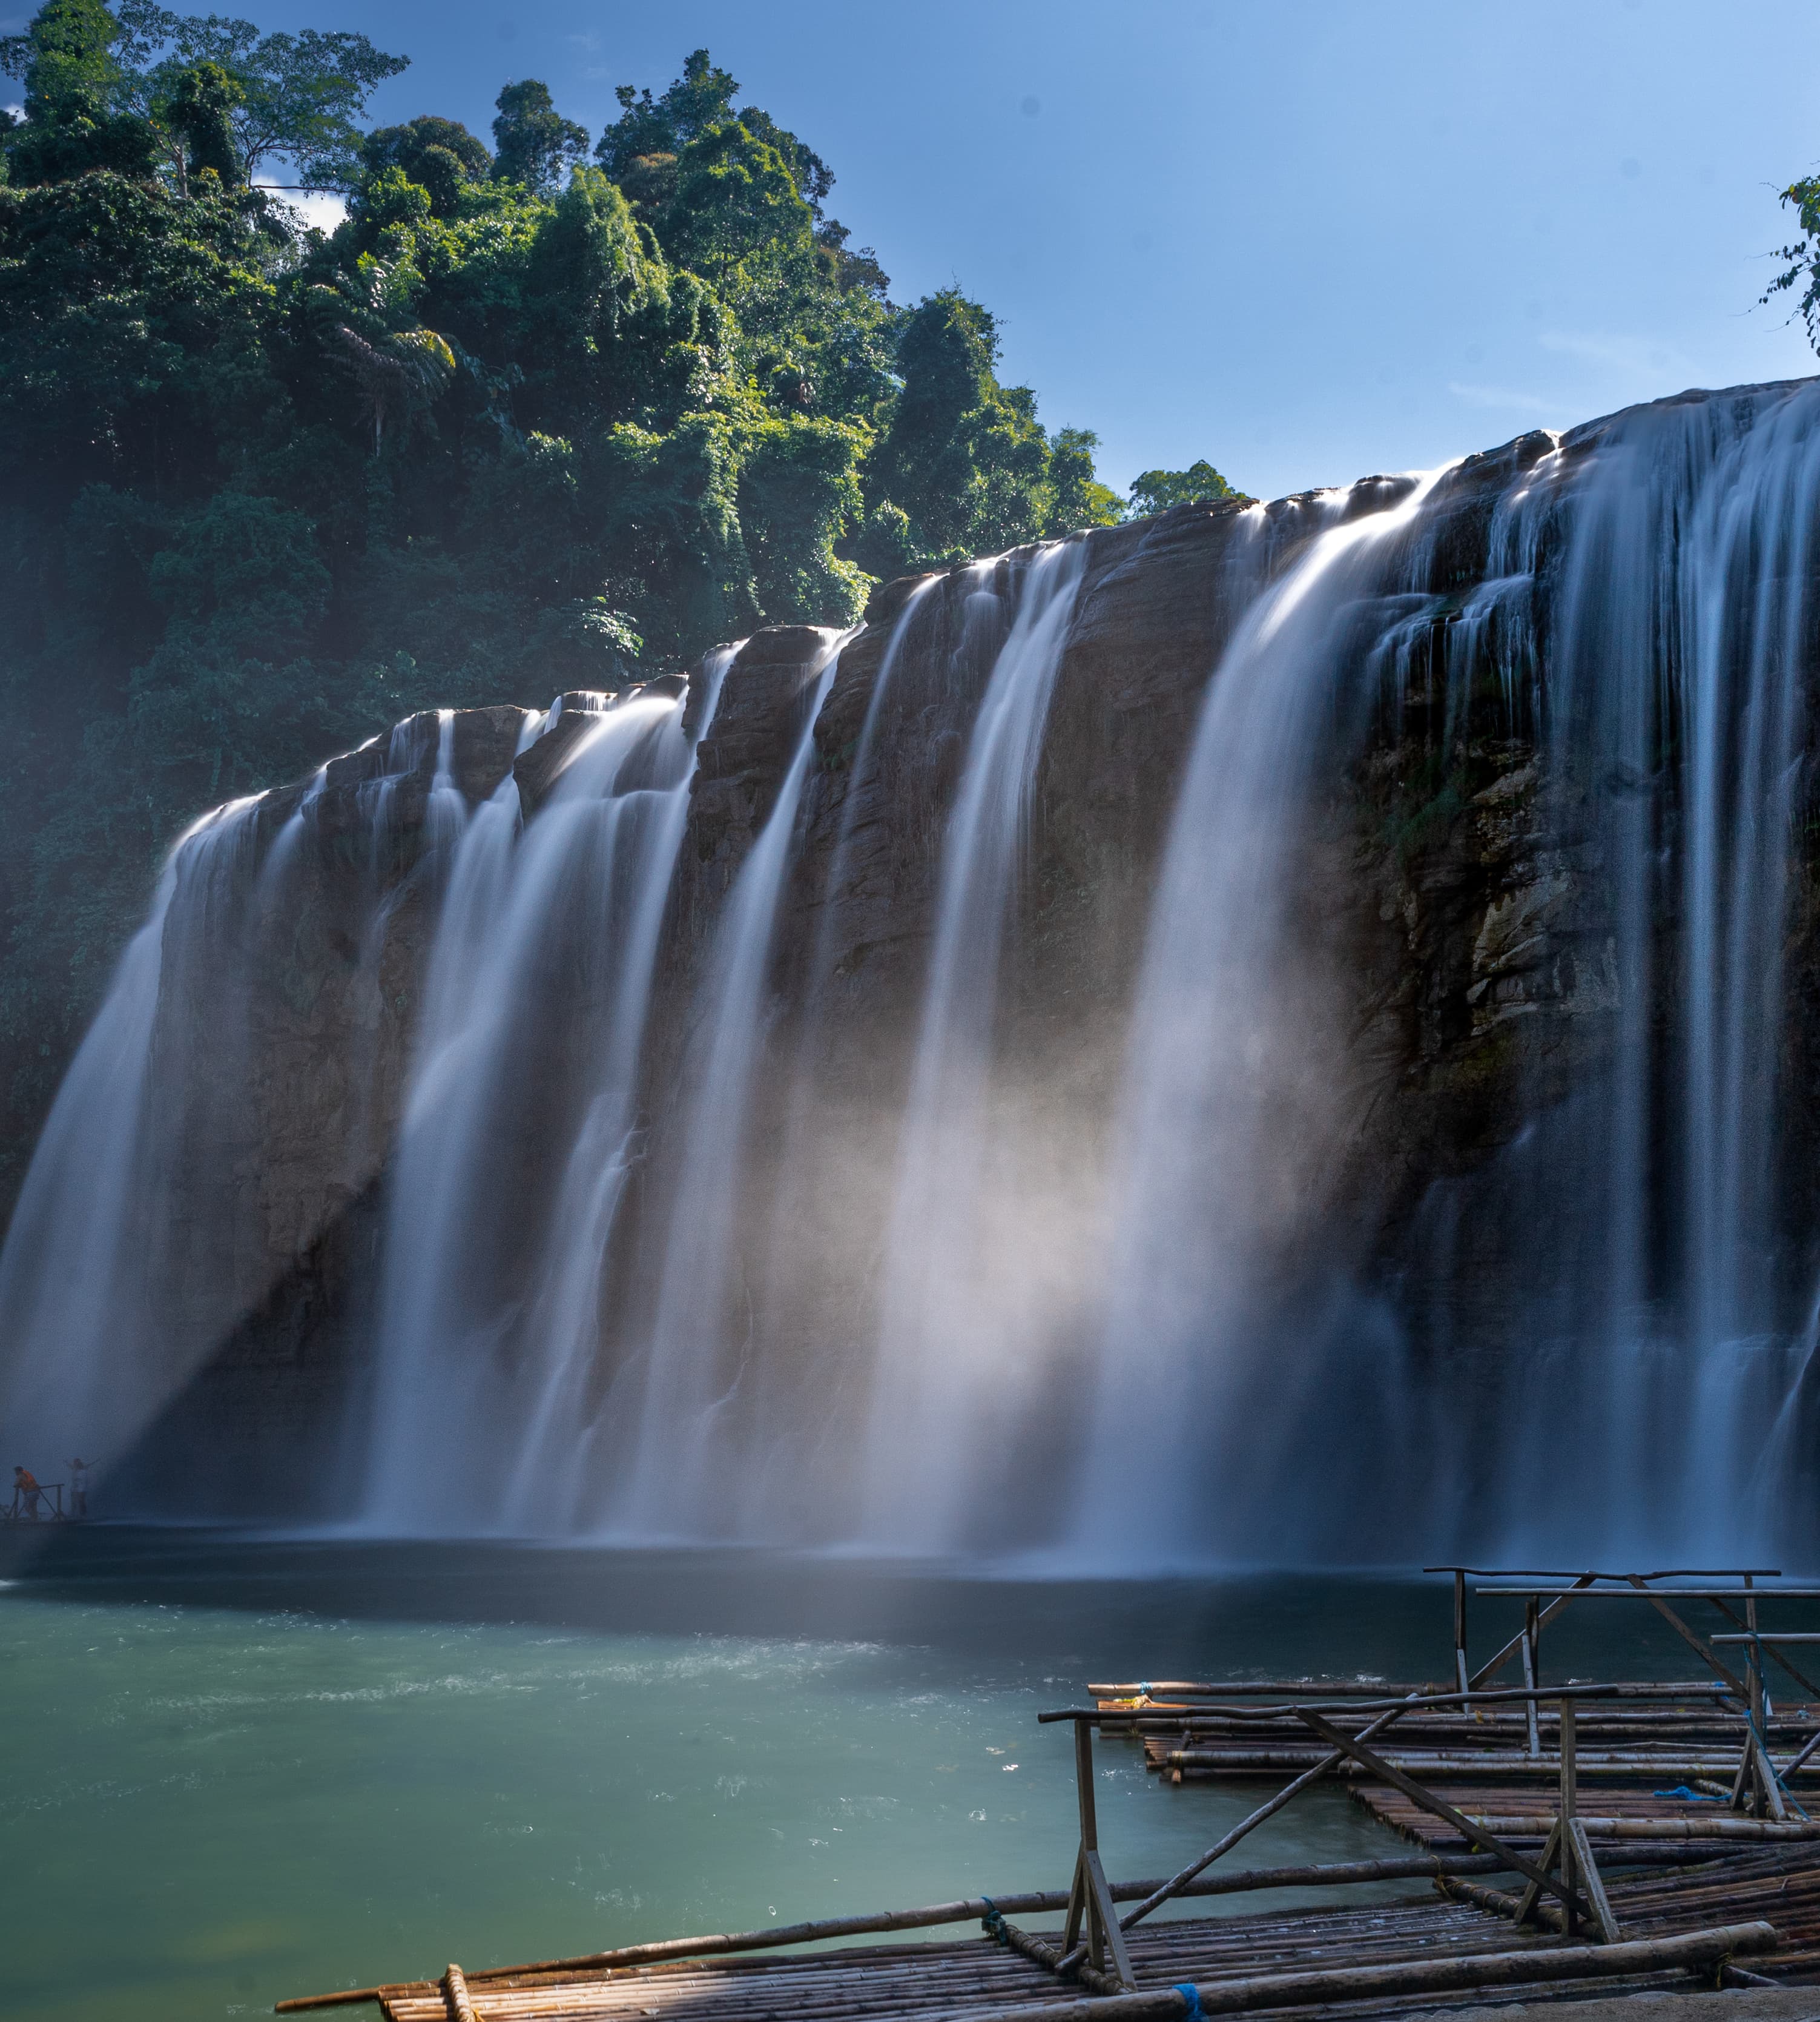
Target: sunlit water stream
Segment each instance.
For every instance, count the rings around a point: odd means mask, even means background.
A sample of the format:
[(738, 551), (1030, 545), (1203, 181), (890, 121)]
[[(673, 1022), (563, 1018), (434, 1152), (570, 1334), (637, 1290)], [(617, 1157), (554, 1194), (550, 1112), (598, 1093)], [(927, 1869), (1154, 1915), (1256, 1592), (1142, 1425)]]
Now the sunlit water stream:
[[(8, 1851), (1, 2012), (49, 2022), (167, 2022), (260, 2013), (286, 1995), (701, 1932), (898, 1907), (976, 1892), (1066, 1886), (1071, 1864), (1074, 1802), (1067, 1729), (1037, 1726), (1040, 1708), (1076, 1703), (1089, 1677), (1291, 1671), (1438, 1676), (1448, 1663), (1450, 1601), (1446, 1582), (1264, 1575), (1143, 1584), (957, 1578), (749, 1554), (620, 1554), (464, 1547), (349, 1547), (96, 1530), (30, 1553), (16, 1532), (0, 1546), (9, 1582), (0, 1593), (0, 1826)], [(1257, 1794), (1147, 1779), (1136, 1744), (1100, 1750), (1100, 1838), (1116, 1877), (1165, 1873), (1212, 1841)], [(1342, 1793), (1304, 1798), (1249, 1843), (1245, 1863), (1359, 1858), (1397, 1849)], [(1627, 1619), (1627, 1670), (1679, 1676), (1673, 1641)], [(1597, 1669), (1591, 1613), (1545, 1651), (1550, 1677)]]

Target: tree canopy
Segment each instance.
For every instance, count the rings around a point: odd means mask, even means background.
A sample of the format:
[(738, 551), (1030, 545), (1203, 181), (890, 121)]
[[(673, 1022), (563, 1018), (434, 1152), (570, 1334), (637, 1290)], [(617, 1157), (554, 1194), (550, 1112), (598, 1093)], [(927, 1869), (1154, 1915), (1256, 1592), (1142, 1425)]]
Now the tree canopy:
[(590, 141), (586, 129), (556, 113), (548, 86), (534, 79), (506, 85), (498, 97), (498, 116), (492, 123), (495, 150), (491, 173), (498, 179), (520, 181), (541, 191), (555, 188), (565, 171), (586, 158)]
[[(1095, 476), (1092, 433), (1043, 428), (1032, 391), (1001, 383), (999, 329), (990, 311), (952, 289), (900, 307), (876, 255), (828, 212), (832, 171), (698, 49), (662, 93), (620, 88), (618, 117), (594, 143), (535, 78), (505, 84), (487, 142), (441, 115), (364, 130), (369, 97), (406, 64), (353, 32), (264, 33), (243, 20), (176, 15), (141, 0), (46, 0), (24, 34), (0, 43), (0, 68), (24, 83), (24, 119), (0, 132), (0, 518), (14, 587), (0, 659), (9, 734), (0, 754), (0, 907), (11, 944), (0, 991), (0, 1140), (20, 1142), (140, 904), (157, 851), (204, 804), (290, 777), (418, 707), (545, 699), (565, 686), (606, 687), (673, 667), (764, 622), (851, 622), (877, 578), (1120, 518), (1122, 502)], [(330, 233), (309, 229), (261, 180), (346, 192), (347, 220)]]
[(1130, 485), (1127, 515), (1134, 519), (1159, 513), (1178, 506), (1215, 501), (1238, 495), (1225, 478), (1204, 458), (1181, 470), (1154, 469), (1142, 472)]

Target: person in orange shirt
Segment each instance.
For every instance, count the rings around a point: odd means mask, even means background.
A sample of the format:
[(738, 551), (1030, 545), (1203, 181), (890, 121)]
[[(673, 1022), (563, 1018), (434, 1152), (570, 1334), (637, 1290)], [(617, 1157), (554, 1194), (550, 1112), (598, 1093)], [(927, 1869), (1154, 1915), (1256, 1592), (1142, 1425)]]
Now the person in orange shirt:
[(41, 1491), (36, 1478), (25, 1467), (16, 1465), (13, 1513), (16, 1516), (27, 1516), (35, 1522), (38, 1520)]

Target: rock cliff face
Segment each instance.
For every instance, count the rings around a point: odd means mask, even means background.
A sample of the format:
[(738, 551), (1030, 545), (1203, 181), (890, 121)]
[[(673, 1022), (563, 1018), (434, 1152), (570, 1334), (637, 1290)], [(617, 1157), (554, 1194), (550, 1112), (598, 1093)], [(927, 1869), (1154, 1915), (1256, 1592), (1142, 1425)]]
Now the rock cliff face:
[[(1622, 975), (1605, 808), (1647, 801), (1668, 841), (1679, 813), (1661, 777), (1588, 775), (1553, 708), (1556, 670), (1533, 657), (1543, 615), (1530, 608), (1466, 688), (1446, 673), (1446, 640), (1499, 569), (1499, 502), (1540, 459), (1588, 454), (1597, 428), (1567, 440), (1532, 435), (1461, 467), (1428, 522), (1395, 667), (1335, 710), (1335, 764), (1304, 844), (1294, 927), (1352, 1036), (1333, 1078), (1346, 1113), (1326, 1157), (1328, 1204), (1305, 1232), (1397, 1305), (1416, 1341), (1441, 1353), (1444, 1316), (1497, 1330), (1500, 1274), (1511, 1267), (1494, 1186), (1458, 1226), (1445, 1274), (1434, 1261), (1433, 1215), (1450, 1184), (1484, 1173), (1609, 1071), (1636, 987)], [(202, 1367), (148, 1435), (129, 1492), (147, 1504), (222, 1509), (332, 1507), (347, 1487), (323, 1456), (359, 1463), (344, 1438), (370, 1375), (374, 1259), (388, 1161), (398, 1136), (426, 951), (447, 869), (429, 849), (438, 725), (409, 735), (410, 770), (375, 746), (261, 805), (251, 864), (297, 850), (281, 912), (252, 907), (235, 971), (162, 1007), (173, 1058), (221, 1015), (224, 987), (244, 993), (246, 1097), (197, 1108), (175, 1204), (186, 1262), (173, 1329)], [(941, 842), (980, 698), (1028, 553), (877, 592), (817, 714), (797, 848), (779, 915), (741, 1229), (738, 1298), (763, 1303), (815, 1379), (837, 1387), (877, 1277), (890, 1162), (880, 1159), (908, 1088), (940, 878)], [(1312, 536), (1307, 500), (1191, 507), (1091, 536), (1034, 779), (1031, 841), (1000, 978), (997, 1051), (1022, 1077), (1056, 1218), (1092, 1213), (1083, 1172), (1106, 1148), (1160, 859), (1207, 684), (1255, 587), (1260, 537), (1279, 577)], [(812, 699), (824, 635), (790, 628), (761, 632), (741, 647), (700, 743), (684, 843), (659, 948), (644, 1065), (644, 1132), (608, 1276), (635, 1284), (673, 1183), (676, 1118), (705, 1037), (699, 1006), (726, 897), (778, 797)], [(1807, 823), (1790, 858), (1780, 1230), (1773, 1232), (1789, 1295), (1812, 1276), (1820, 898)], [(524, 750), (517, 709), (457, 714), (450, 772), (470, 807), (513, 774), (529, 824), (591, 715), (579, 696)], [(1676, 974), (1655, 973), (1645, 1016), (1666, 1027), (1683, 1014)], [(1403, 481), (1370, 480), (1346, 510), (1366, 512)], [(880, 686), (896, 621), (912, 601), (889, 681)], [(502, 1216), (527, 1181), (498, 1173)], [(637, 1333), (637, 1294), (618, 1322)]]

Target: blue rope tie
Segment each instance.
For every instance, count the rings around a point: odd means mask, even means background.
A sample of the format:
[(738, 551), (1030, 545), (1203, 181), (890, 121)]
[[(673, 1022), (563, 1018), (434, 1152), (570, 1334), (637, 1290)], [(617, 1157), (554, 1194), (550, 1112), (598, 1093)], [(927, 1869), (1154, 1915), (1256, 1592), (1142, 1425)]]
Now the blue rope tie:
[(1676, 1798), (1689, 1801), (1720, 1803), (1726, 1801), (1717, 1795), (1696, 1792), (1683, 1783), (1672, 1789), (1655, 1790), (1652, 1794), (1657, 1798)]
[(1193, 1983), (1176, 1983), (1175, 1991), (1183, 1996), (1187, 2004), (1184, 2013), (1184, 2022), (1208, 2022), (1201, 2002), (1198, 1985)]
[(1006, 1921), (990, 1896), (982, 1896), (985, 1908), (981, 1921), (985, 1933), (1002, 1945), (1009, 1945), (1009, 1937)]

